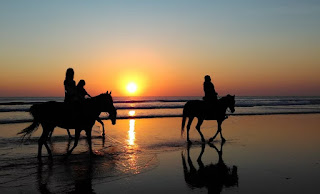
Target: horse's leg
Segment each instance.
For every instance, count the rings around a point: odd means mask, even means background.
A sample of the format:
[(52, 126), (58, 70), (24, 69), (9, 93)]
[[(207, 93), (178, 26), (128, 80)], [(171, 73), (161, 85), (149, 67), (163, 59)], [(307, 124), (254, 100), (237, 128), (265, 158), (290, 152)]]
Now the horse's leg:
[(91, 129), (87, 129), (86, 132), (87, 139), (89, 147), (90, 154), (93, 155), (94, 155), (93, 151), (92, 150), (92, 142), (91, 137), (92, 139), (91, 134)]
[(202, 148), (197, 160), (198, 163), (200, 168), (204, 168), (205, 167), (202, 161), (202, 156), (205, 150), (205, 144), (202, 144)]
[(212, 138), (209, 139), (209, 142), (211, 142), (215, 139), (219, 132), (219, 122), (217, 120), (218, 126), (218, 128), (215, 134)]
[(77, 146), (80, 135), (81, 130), (79, 129), (75, 129), (75, 138), (74, 145), (71, 149), (71, 150), (68, 151), (67, 154), (70, 155), (76, 146)]
[(72, 137), (70, 132), (68, 128), (67, 130), (67, 134), (68, 132), (69, 139), (73, 139), (73, 137)]
[(189, 138), (189, 132), (192, 122), (194, 118), (195, 117), (189, 117), (189, 118), (187, 126), (187, 139), (188, 143), (192, 143), (191, 142)]
[(190, 156), (190, 151), (191, 145), (188, 145), (187, 150), (187, 155), (188, 159), (187, 159), (190, 170), (190, 174), (195, 174), (197, 171), (193, 164), (193, 163)]
[(38, 156), (37, 156), (40, 161), (41, 157), (42, 149), (43, 143), (47, 149), (50, 159), (52, 156), (51, 151), (46, 142), (50, 131), (51, 130), (47, 127), (49, 126), (42, 125), (43, 129), (42, 135), (41, 136), (38, 141)]
[(52, 159), (52, 153), (47, 143), (47, 141), (45, 141), (44, 144), (47, 150), (49, 157), (49, 159)]
[(203, 119), (202, 118), (198, 118), (198, 122), (196, 126), (196, 128), (199, 133), (201, 137), (201, 141), (204, 142), (205, 142), (204, 136), (203, 135), (201, 131), (200, 130), (200, 126), (202, 125), (203, 121)]
[(102, 125), (103, 129), (102, 137), (105, 138), (105, 131), (104, 124), (100, 118), (98, 117), (96, 120)]
[(223, 139), (222, 132), (221, 124), (222, 126), (222, 121), (218, 121), (218, 131), (219, 131), (222, 142), (223, 143), (226, 141), (224, 137)]
[(53, 133), (53, 130), (52, 129), (49, 133), (48, 138), (50, 141)]

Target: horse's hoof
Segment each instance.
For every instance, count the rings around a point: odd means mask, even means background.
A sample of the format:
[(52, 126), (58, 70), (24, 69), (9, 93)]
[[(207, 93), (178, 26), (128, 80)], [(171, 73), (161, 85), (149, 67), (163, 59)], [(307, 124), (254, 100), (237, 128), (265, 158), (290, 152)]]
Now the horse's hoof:
[(223, 142), (221, 143), (223, 143), (227, 142), (226, 141), (223, 137), (221, 141)]
[(189, 140), (187, 140), (188, 145), (191, 145), (193, 143)]
[(201, 139), (202, 142), (205, 142), (205, 139)]
[(98, 154), (92, 152), (91, 154), (90, 152), (90, 158), (95, 158), (99, 156)]
[(210, 137), (209, 142), (211, 142), (215, 139), (211, 138)]

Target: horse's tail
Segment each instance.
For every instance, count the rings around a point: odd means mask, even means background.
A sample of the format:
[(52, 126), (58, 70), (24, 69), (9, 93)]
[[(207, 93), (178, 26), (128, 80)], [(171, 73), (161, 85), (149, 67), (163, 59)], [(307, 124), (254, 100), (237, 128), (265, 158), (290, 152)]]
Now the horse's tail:
[(32, 124), (24, 129), (18, 133), (16, 134), (21, 135), (22, 141), (27, 137), (27, 139), (29, 139), (33, 132), (36, 131), (40, 124), (39, 120), (38, 119), (39, 112), (38, 111), (38, 106), (40, 105), (32, 105), (30, 109), (30, 113), (33, 117), (34, 119)]
[(183, 135), (184, 131), (185, 125), (187, 114), (187, 107), (188, 109), (187, 102), (183, 109), (183, 116), (182, 120), (181, 133), (181, 137)]

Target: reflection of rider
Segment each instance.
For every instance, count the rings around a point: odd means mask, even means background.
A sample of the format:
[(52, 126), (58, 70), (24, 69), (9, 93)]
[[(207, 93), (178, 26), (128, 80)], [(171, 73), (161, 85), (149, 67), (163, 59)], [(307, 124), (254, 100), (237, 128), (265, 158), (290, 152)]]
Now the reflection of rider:
[(202, 188), (204, 187), (208, 189), (208, 193), (214, 193), (218, 194), (221, 193), (224, 187), (231, 187), (238, 186), (238, 179), (237, 166), (230, 167), (225, 164), (222, 158), (222, 148), (224, 143), (222, 142), (219, 151), (215, 145), (209, 143), (209, 146), (215, 149), (218, 154), (219, 159), (217, 163), (215, 164), (212, 163), (206, 166), (202, 161), (202, 157), (204, 153), (206, 144), (202, 144), (201, 151), (197, 160), (199, 168), (197, 169), (194, 165), (191, 158), (190, 150), (191, 144), (187, 148), (187, 161), (183, 153), (181, 154), (184, 173), (184, 177), (186, 182), (190, 188)]
[(212, 84), (211, 79), (209, 75), (206, 75), (204, 78), (205, 80), (203, 84), (204, 92), (205, 92), (205, 96), (203, 98), (204, 100), (213, 104), (215, 104), (217, 101), (217, 95), (218, 95), (216, 91), (215, 90), (213, 83)]

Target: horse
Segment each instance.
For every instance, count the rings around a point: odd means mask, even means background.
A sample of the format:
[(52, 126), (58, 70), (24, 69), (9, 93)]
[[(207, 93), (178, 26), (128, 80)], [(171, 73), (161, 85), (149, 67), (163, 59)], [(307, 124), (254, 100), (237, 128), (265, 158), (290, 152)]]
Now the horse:
[(50, 159), (52, 159), (52, 154), (50, 149), (47, 143), (49, 132), (53, 131), (55, 127), (59, 127), (67, 129), (75, 129), (75, 138), (74, 145), (67, 153), (67, 155), (70, 155), (76, 146), (77, 146), (81, 131), (85, 130), (89, 147), (90, 155), (94, 155), (92, 149), (91, 134), (92, 128), (96, 120), (101, 113), (102, 112), (108, 112), (113, 125), (117, 124), (116, 123), (116, 119), (117, 111), (113, 104), (113, 100), (111, 94), (107, 92), (92, 98), (88, 99), (81, 103), (71, 103), (59, 102), (51, 101), (40, 104), (36, 104), (30, 107), (30, 112), (33, 117), (33, 123), (29, 126), (17, 134), (22, 136), (22, 142), (27, 136), (29, 139), (32, 134), (38, 127), (41, 124), (43, 131), (41, 136), (38, 141), (38, 159), (41, 159), (42, 146), (45, 145)]
[[(201, 137), (202, 142), (206, 142), (205, 141), (204, 137), (200, 130), (200, 128), (204, 120), (217, 120), (218, 126), (217, 132), (216, 133), (213, 137), (209, 139), (209, 142), (212, 142), (214, 140), (218, 133), (220, 133), (221, 138), (222, 142), (226, 141), (224, 137), (222, 135), (222, 130), (221, 126), (223, 121), (227, 118), (226, 113), (227, 108), (231, 109), (232, 114), (235, 110), (235, 96), (232, 96), (228, 94), (228, 95), (221, 98), (218, 101), (213, 110), (207, 108), (211, 106), (206, 101), (200, 100), (193, 100), (189, 101), (184, 105), (181, 131), (181, 135), (183, 134), (186, 120), (187, 116), (189, 118), (187, 126), (187, 139), (188, 143), (192, 143), (191, 142), (189, 138), (189, 133), (190, 127), (195, 116), (196, 117), (198, 118), (198, 122), (196, 126), (196, 128), (199, 133)], [(211, 111), (212, 113), (211, 113), (207, 111)], [(214, 112), (213, 116), (212, 115)]]

